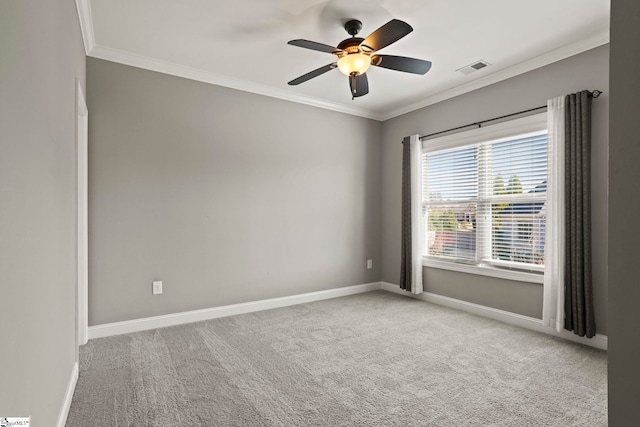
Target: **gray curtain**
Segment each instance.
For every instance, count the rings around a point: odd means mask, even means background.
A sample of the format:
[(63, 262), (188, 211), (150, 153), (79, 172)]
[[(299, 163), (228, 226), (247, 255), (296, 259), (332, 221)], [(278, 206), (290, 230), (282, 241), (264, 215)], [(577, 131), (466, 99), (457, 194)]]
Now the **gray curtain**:
[(591, 164), (591, 95), (587, 90), (574, 94), (566, 96), (565, 135), (565, 152), (566, 238), (565, 303), (565, 329), (573, 331), (580, 336), (594, 337), (596, 330), (593, 303), (591, 233), (591, 184), (590, 180)]
[(412, 273), (412, 241), (411, 218), (411, 176), (410, 153), (410, 137), (405, 137), (403, 141), (402, 181), (402, 213), (401, 258), (401, 273), (399, 287), (404, 290), (411, 291)]

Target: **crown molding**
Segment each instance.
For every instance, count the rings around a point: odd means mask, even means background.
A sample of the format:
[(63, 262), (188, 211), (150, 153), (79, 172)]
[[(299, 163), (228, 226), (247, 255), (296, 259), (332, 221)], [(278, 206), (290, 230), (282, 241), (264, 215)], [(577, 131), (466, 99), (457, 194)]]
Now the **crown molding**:
[(291, 92), (266, 85), (242, 80), (166, 61), (156, 59), (113, 48), (97, 45), (95, 41), (91, 16), (90, 0), (76, 0), (85, 47), (88, 56), (175, 76), (257, 94), (329, 110), (379, 121), (384, 121), (464, 94), (536, 69), (609, 43), (609, 31), (604, 32), (578, 42), (570, 44), (531, 59), (477, 79), (427, 97), (417, 102), (383, 113), (332, 102)]
[(75, 0), (79, 20), (82, 37), (86, 55), (89, 55), (96, 45), (93, 24), (91, 9), (90, 0)]
[(170, 62), (143, 56), (116, 49), (95, 45), (88, 56), (135, 67), (198, 81), (289, 101), (375, 120), (382, 121), (381, 115), (366, 109), (349, 107), (344, 105), (293, 93), (262, 84), (246, 81)]
[(417, 110), (472, 91), (510, 78), (570, 57), (605, 44), (609, 43), (609, 31), (606, 31), (575, 43), (570, 44), (528, 60), (469, 82), (428, 97), (420, 101), (389, 112), (383, 115), (382, 120), (383, 121)]

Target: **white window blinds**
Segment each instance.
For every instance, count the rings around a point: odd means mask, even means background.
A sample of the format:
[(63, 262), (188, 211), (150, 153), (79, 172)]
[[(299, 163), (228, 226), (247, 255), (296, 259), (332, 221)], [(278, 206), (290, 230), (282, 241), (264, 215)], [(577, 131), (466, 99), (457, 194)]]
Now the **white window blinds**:
[(452, 258), (460, 261), (471, 262), (476, 260), (476, 216), (479, 192), (479, 165), (478, 160), (479, 148), (478, 144), (464, 147), (440, 151), (424, 155), (423, 166), (423, 196), (426, 218), (426, 245), (429, 255)]
[(545, 209), (547, 170), (547, 131), (536, 132), (438, 150), (427, 150), (423, 157), (423, 206), (426, 223), (425, 230), (426, 256), (472, 264), (490, 264), (503, 267), (541, 270), (544, 262)]
[(486, 254), (493, 263), (518, 263), (536, 265), (544, 265), (544, 245), (545, 209), (547, 178), (547, 132), (540, 134), (488, 144), (489, 153), (487, 165), (484, 169), (491, 186), (487, 204), (491, 214), (491, 244), (490, 253)]

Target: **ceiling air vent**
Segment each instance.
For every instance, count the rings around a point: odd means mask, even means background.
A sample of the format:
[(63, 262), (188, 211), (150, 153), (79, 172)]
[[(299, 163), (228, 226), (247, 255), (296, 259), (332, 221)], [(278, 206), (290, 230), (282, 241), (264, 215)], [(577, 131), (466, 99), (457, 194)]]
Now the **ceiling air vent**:
[(474, 61), (473, 63), (456, 70), (456, 72), (466, 75), (482, 69), (490, 65), (492, 65), (491, 64), (483, 60), (477, 60), (479, 61)]

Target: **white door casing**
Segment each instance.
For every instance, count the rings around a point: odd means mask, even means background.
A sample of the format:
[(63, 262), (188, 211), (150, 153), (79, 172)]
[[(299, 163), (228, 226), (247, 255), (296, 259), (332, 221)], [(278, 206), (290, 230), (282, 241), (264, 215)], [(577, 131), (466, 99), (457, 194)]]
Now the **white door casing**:
[(77, 312), (76, 316), (77, 324), (77, 346), (86, 344), (88, 340), (88, 110), (80, 81), (76, 78), (76, 107), (77, 119), (76, 123), (77, 187), (77, 216), (76, 220), (77, 230), (77, 245), (76, 249), (77, 261)]

